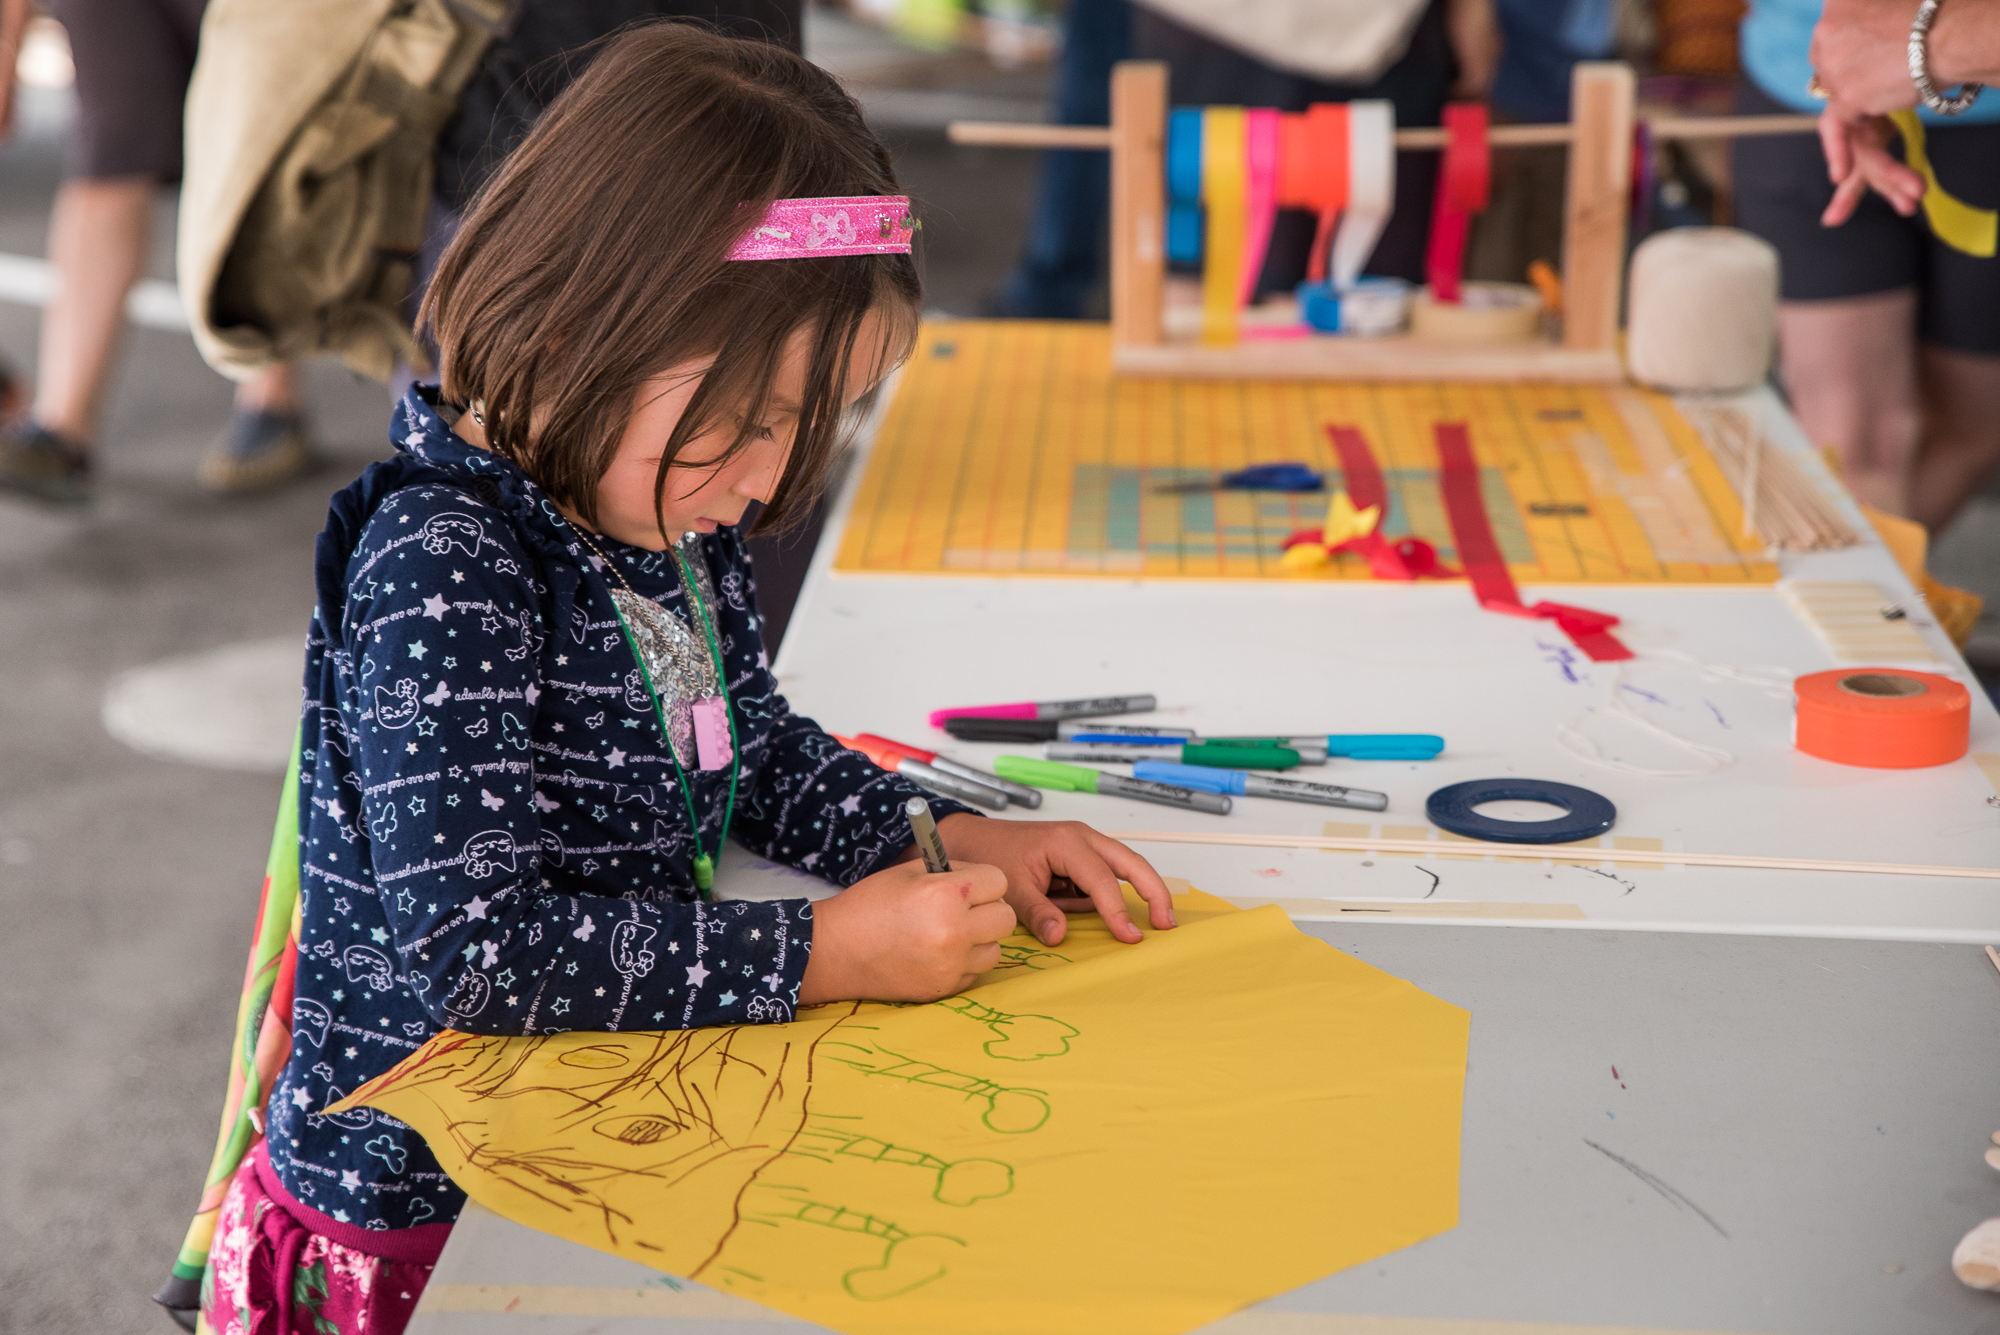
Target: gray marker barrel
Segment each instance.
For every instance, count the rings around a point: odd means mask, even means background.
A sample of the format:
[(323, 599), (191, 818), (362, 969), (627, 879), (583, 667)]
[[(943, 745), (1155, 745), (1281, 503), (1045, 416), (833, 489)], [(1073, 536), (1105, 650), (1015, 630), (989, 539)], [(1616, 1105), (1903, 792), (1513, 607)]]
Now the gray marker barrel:
[(906, 816), (927, 871), (932, 873), (949, 872), (951, 867), (939, 833), (927, 804), (922, 798), (912, 797), (905, 804)]
[(1228, 796), (1099, 772), (1096, 782), (1096, 792), (1102, 795), (1116, 795), (1210, 814), (1227, 815), (1233, 807)]
[(1157, 708), (1157, 698), (1152, 695), (1135, 695), (1122, 697), (1106, 697), (1065, 701), (1036, 702), (1036, 718), (1040, 720), (1056, 720), (1149, 712)]
[(1243, 778), (1245, 795), (1271, 798), (1374, 811), (1386, 810), (1388, 803), (1387, 795), (1379, 792), (1246, 773)]
[(1000, 790), (946, 773), (920, 761), (905, 759), (897, 765), (897, 772), (929, 790), (969, 804), (995, 810), (1004, 810), (1008, 804), (1008, 795)]
[(1022, 785), (942, 756), (937, 756), (928, 764), (941, 772), (1005, 794), (1014, 804), (1030, 808), (1038, 808), (1042, 800), (1041, 792), (1026, 785)]
[[(1067, 740), (1074, 736), (1100, 734), (1141, 737), (1177, 738), (1185, 741), (1195, 740), (1198, 735), (1193, 729), (1161, 726), (1105, 723), (1093, 720), (1067, 720), (1058, 724), (1057, 739)], [(1325, 738), (1320, 738), (1319, 745), (1325, 750)]]
[(1180, 747), (1175, 745), (1123, 745), (1112, 743), (1076, 743), (1053, 742), (1044, 744), (1044, 755), (1047, 760), (1069, 763), (1130, 763), (1147, 760), (1167, 760), (1178, 762), (1182, 753)]

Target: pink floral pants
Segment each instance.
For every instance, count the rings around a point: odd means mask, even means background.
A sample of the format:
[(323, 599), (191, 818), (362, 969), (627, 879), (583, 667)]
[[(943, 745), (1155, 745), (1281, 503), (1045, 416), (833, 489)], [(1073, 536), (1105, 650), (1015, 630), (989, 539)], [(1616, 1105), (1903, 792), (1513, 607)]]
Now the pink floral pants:
[(238, 1170), (222, 1205), (201, 1295), (204, 1324), (215, 1335), (401, 1335), (416, 1307), (451, 1226), (444, 1223), (391, 1232), (375, 1232), (339, 1222), (291, 1198), (270, 1169), (266, 1146), (261, 1141)]

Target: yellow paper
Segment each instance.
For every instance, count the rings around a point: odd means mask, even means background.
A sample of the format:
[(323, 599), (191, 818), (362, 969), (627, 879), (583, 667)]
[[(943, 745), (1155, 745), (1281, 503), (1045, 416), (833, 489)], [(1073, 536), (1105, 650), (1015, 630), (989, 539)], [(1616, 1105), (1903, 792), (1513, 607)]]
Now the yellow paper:
[(846, 1004), (805, 1009), (793, 1024), (641, 1034), (576, 1033), (508, 1040), (447, 1032), (351, 1098), (413, 1124), (468, 1194), (506, 1217), (855, 1335), (1176, 1333), (1454, 1226), (1468, 1014), (1299, 932), (1278, 908), (1241, 912), (1199, 893), (1176, 899), (1180, 928), (1117, 944), (1095, 919), (1076, 919), (1056, 950), (1019, 934), (1005, 943), (1003, 963), (966, 994), (931, 1006)]
[(1890, 114), (1903, 137), (1906, 163), (1924, 178), (1927, 186), (1921, 204), (1935, 235), (1954, 249), (1978, 258), (1993, 258), (1996, 253), (1996, 241), (2000, 241), (2000, 213), (1970, 205), (1948, 193), (1941, 184), (1927, 155), (1923, 123), (1913, 110), (1900, 110)]
[(1373, 506), (1357, 511), (1345, 490), (1336, 493), (1331, 502), (1322, 532), (1322, 540), (1327, 547), (1335, 547), (1353, 539), (1364, 536), (1373, 531), (1380, 514), (1380, 506)]
[(1280, 561), (1281, 568), (1288, 571), (1301, 572), (1311, 572), (1326, 566), (1332, 558), (1328, 547), (1320, 543), (1299, 542), (1286, 549)]

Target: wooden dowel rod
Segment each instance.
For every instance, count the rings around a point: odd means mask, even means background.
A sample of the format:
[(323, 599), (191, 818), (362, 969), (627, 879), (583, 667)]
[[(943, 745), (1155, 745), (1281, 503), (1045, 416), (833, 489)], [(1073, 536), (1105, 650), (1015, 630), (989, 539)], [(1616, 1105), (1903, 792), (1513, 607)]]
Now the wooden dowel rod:
[(1110, 149), (1113, 134), (1109, 127), (985, 122), (955, 121), (947, 126), (948, 141), (955, 144), (990, 146), (1069, 149)]
[(1682, 139), (1703, 139), (1759, 136), (1815, 132), (1818, 124), (1817, 117), (1800, 114), (1782, 114), (1759, 116), (1668, 117), (1642, 118), (1655, 138)]
[(2000, 880), (2000, 869), (1912, 864), (1890, 864), (1608, 848), (1572, 845), (1521, 845), (1471, 841), (1441, 841), (1158, 831), (1105, 831), (1109, 837), (1135, 842), (1308, 849), (1337, 852), (1413, 853), (1437, 856), (1489, 856), (1530, 861), (1668, 863), (1696, 866)]
[[(948, 125), (948, 141), (957, 144), (1008, 147), (1101, 150), (1112, 146), (1109, 127), (958, 121)], [(1815, 130), (1816, 118), (1805, 115), (1772, 115), (1766, 116), (1664, 117), (1645, 119), (1654, 138), (1687, 140), (1806, 133)], [(1566, 144), (1574, 137), (1571, 125), (1563, 124), (1495, 125), (1489, 132), (1489, 142), (1497, 146)], [(1440, 128), (1419, 127), (1398, 130), (1394, 139), (1401, 149), (1432, 149), (1444, 147), (1447, 133)]]

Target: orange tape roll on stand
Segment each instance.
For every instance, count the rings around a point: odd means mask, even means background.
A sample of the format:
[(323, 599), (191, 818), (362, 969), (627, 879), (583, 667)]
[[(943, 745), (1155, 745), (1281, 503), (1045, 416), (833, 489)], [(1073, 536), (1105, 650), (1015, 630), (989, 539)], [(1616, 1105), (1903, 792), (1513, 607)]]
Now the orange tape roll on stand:
[(1970, 696), (1964, 685), (1943, 676), (1891, 668), (1846, 668), (1806, 675), (1795, 681), (1796, 710), (1795, 747), (1809, 755), (1843, 764), (1873, 768), (1916, 768), (1948, 763), (1966, 754), (1969, 742)]

